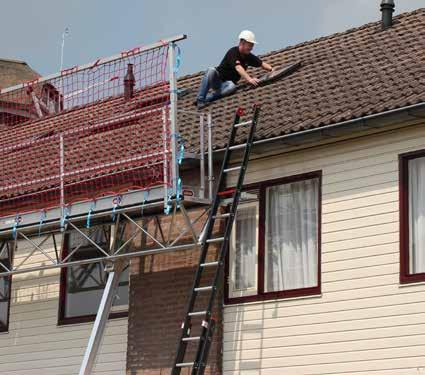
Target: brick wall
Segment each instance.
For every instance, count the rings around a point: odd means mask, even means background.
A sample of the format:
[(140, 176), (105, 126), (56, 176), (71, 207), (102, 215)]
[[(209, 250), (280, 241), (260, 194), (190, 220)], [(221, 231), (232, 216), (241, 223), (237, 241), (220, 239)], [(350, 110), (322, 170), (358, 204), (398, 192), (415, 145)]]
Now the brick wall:
[[(199, 255), (199, 249), (191, 249), (133, 259), (131, 264), (127, 362), (127, 375), (169, 375), (176, 353), (177, 343), (181, 333), (180, 328), (186, 309)], [(222, 287), (220, 290), (213, 315), (217, 321), (213, 343), (210, 352), (206, 374), (215, 375), (221, 374), (222, 311)], [(163, 233), (167, 233), (171, 217), (164, 216), (159, 219)], [(201, 318), (193, 319), (192, 335), (196, 336), (196, 332), (200, 328)], [(159, 227), (156, 222), (152, 221), (146, 226), (150, 233), (158, 232)], [(186, 359), (194, 358), (195, 343), (189, 345)], [(179, 228), (184, 229), (185, 225), (183, 218), (179, 214), (176, 221)], [(180, 239), (179, 244), (192, 241), (190, 232)], [(223, 223), (217, 223), (214, 231), (217, 236), (223, 231)], [(201, 285), (210, 285), (207, 279), (211, 278), (213, 269), (209, 274), (206, 273)], [(153, 244), (146, 238), (139, 238), (136, 242), (143, 243), (148, 247)], [(189, 210), (189, 215), (193, 218), (200, 213), (202, 209)], [(195, 227), (198, 233), (206, 219), (202, 219)], [(212, 256), (219, 248), (215, 244), (210, 251)], [(174, 238), (180, 233), (176, 229), (170, 237)], [(185, 375), (190, 373), (188, 369), (183, 369), (181, 374)]]

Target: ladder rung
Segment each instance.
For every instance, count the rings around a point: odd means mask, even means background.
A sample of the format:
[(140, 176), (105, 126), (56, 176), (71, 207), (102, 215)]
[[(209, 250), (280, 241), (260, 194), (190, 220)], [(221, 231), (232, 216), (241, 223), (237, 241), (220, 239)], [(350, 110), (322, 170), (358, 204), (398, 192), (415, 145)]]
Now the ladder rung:
[(224, 241), (224, 237), (221, 237), (217, 238), (207, 239), (206, 242), (209, 243), (220, 242)]
[(194, 341), (198, 341), (202, 338), (199, 336), (195, 336), (197, 337), (186, 337), (181, 340), (185, 342)]
[(217, 194), (218, 196), (223, 197), (224, 195), (224, 197), (232, 195), (237, 190), (233, 188), (231, 189), (230, 189), (218, 192)]
[(215, 287), (211, 286), (206, 286), (202, 287), (198, 287), (194, 289), (195, 292), (206, 291), (212, 290)]
[(215, 262), (201, 263), (200, 266), (203, 267), (210, 267), (219, 265), (219, 262), (217, 261), (213, 261)]
[(226, 173), (239, 170), (243, 167), (239, 166), (236, 166), (238, 167), (234, 167), (228, 168), (223, 170), (224, 173)]
[(231, 215), (231, 213), (223, 213), (225, 214), (216, 215), (212, 218), (217, 219), (222, 219), (229, 218)]
[(229, 147), (229, 150), (234, 150), (238, 149), (245, 148), (247, 144), (245, 143), (241, 144), (232, 146)]
[(182, 368), (183, 367), (192, 367), (194, 364), (194, 362), (185, 362), (183, 363), (178, 363), (177, 362), (176, 367)]
[(253, 124), (252, 123), (252, 120), (248, 120), (250, 121), (247, 121), (236, 124), (235, 125), (236, 129), (238, 127), (249, 125)]
[(192, 317), (193, 316), (202, 316), (207, 315), (207, 311), (199, 311), (195, 312), (190, 312), (188, 315)]

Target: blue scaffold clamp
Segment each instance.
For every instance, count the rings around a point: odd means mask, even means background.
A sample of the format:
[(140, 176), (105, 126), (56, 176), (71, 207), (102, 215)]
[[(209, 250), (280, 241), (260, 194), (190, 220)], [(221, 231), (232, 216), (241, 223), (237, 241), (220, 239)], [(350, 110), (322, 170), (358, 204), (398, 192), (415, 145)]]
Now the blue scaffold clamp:
[(112, 203), (113, 203), (112, 217), (112, 221), (115, 222), (116, 216), (116, 209), (121, 205), (122, 201), (122, 197), (123, 196), (119, 195), (115, 197), (114, 198)]
[(40, 238), (41, 234), (41, 230), (45, 220), (46, 220), (47, 214), (45, 210), (42, 210), (40, 214), (39, 227), (38, 235)]
[(15, 218), (13, 228), (12, 227), (13, 239), (17, 240), (16, 239), (17, 235), (17, 229), (22, 220), (22, 217), (20, 215), (16, 215)]
[(96, 203), (97, 202), (93, 201), (90, 206), (87, 216), (86, 228), (90, 228), (91, 222), (91, 217), (94, 209), (96, 205)]

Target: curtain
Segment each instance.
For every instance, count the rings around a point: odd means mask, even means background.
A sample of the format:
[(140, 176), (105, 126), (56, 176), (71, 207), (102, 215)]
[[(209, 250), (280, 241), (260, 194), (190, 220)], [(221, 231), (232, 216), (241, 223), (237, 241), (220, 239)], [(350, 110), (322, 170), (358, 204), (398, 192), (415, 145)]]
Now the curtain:
[(424, 192), (425, 184), (425, 158), (418, 158), (416, 159), (409, 160), (409, 182), (409, 238), (409, 272), (412, 274), (425, 272), (425, 196)]
[(231, 274), (233, 278), (233, 291), (241, 291), (256, 288), (257, 258), (257, 231), (258, 209), (257, 203), (240, 204), (237, 212), (232, 243), (233, 243), (233, 255), (232, 270)]
[(318, 282), (318, 200), (319, 179), (310, 179), (302, 181), (275, 186), (268, 188), (266, 194), (267, 199), (266, 208), (266, 227), (265, 240), (266, 252), (265, 287), (268, 292), (303, 288), (317, 286)]

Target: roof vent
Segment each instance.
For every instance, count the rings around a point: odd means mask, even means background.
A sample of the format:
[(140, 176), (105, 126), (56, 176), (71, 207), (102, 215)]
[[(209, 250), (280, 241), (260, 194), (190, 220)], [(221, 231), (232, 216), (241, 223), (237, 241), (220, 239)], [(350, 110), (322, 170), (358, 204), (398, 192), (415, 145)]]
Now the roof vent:
[(382, 0), (381, 4), (382, 20), (382, 29), (390, 28), (393, 24), (393, 14), (395, 7), (395, 5), (394, 0)]

